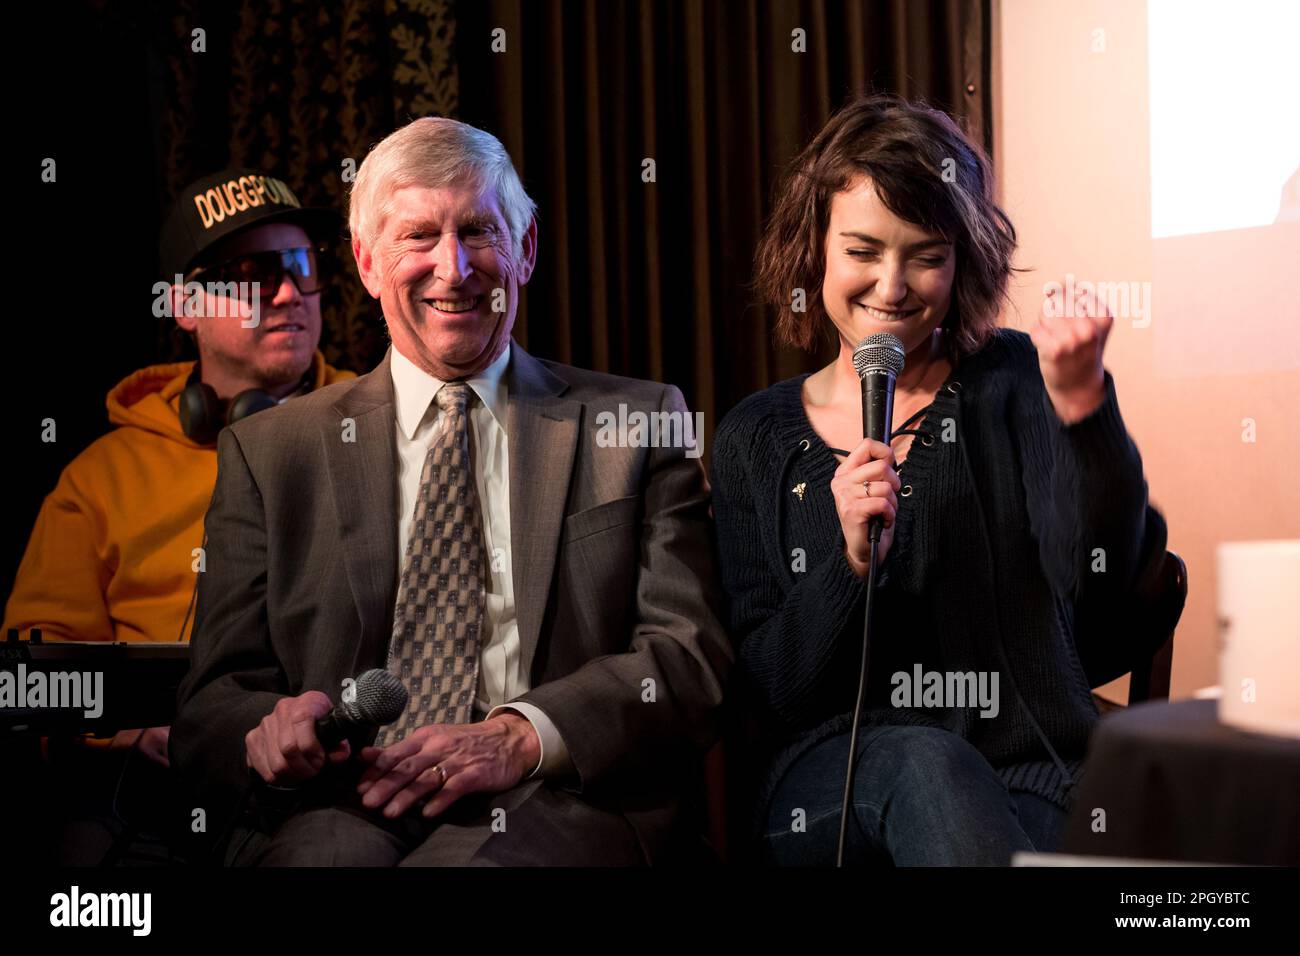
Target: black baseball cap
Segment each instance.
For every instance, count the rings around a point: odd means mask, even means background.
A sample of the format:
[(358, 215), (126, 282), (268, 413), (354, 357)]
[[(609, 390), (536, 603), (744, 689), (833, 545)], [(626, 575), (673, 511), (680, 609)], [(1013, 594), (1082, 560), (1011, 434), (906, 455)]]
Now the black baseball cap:
[(206, 249), (236, 233), (253, 226), (276, 222), (288, 222), (301, 225), (315, 241), (338, 236), (343, 219), (337, 211), (322, 207), (303, 207), (291, 188), (280, 179), (245, 168), (232, 168), (203, 177), (182, 189), (163, 223), (160, 240), (160, 260), (164, 277), (171, 282), (176, 274), (184, 275)]

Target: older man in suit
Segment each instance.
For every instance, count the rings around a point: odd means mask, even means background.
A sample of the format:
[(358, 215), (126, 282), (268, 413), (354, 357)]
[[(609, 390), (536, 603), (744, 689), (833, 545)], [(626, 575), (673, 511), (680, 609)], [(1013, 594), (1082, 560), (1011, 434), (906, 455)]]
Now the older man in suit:
[[(596, 422), (601, 413), (687, 414), (678, 389), (535, 360), (510, 338), (520, 292), (537, 260), (535, 211), (502, 145), (489, 134), (453, 120), (427, 117), (396, 131), (374, 149), (359, 169), (349, 205), (354, 254), (365, 286), (381, 303), (393, 346), (374, 372), (236, 424), (220, 435), (218, 480), (206, 520), (208, 561), (200, 583), (191, 672), (182, 686), (171, 738), (171, 759), (208, 813), (236, 830), (225, 851), (227, 863), (401, 865), (654, 863), (666, 856), (699, 755), (714, 739), (732, 651), (718, 621), (709, 531), (708, 486), (698, 462), (680, 442), (608, 441)], [(372, 667), (388, 667), (411, 691), (406, 713), (371, 739), (325, 752), (314, 730), (344, 680)]]

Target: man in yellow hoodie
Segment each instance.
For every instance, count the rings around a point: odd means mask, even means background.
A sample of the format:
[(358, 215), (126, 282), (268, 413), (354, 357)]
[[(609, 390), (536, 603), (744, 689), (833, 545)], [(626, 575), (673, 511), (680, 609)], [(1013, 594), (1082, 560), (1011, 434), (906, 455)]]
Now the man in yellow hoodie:
[[(200, 179), (182, 191), (162, 230), (162, 260), (166, 281), (156, 285), (155, 315), (170, 316), (196, 341), (200, 361), (150, 366), (131, 373), (108, 393), (108, 420), (117, 427), (91, 444), (67, 466), (39, 512), (5, 610), (4, 629), (40, 629), (45, 640), (83, 641), (172, 642), (188, 640), (193, 596), (202, 562), (203, 522), (217, 476), (216, 434), (225, 424), (299, 394), (356, 376), (329, 366), (317, 348), (321, 332), (320, 283), (314, 243), (338, 231), (342, 218), (330, 210), (304, 208), (283, 181), (248, 170), (233, 169)], [(167, 764), (167, 727), (118, 732), (112, 745), (135, 748), (158, 764)]]

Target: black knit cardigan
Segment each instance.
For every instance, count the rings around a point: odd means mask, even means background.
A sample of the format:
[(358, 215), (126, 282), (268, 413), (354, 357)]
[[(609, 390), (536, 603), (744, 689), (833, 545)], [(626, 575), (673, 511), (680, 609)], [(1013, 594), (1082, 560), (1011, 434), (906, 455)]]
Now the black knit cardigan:
[[(1165, 522), (1149, 506), (1140, 455), (1125, 429), (1108, 371), (1103, 404), (1084, 420), (1065, 426), (1049, 401), (1032, 344), (1026, 334), (1001, 328), (986, 347), (958, 362), (927, 410), (899, 474), (903, 484), (894, 541), (880, 572), (873, 615), (866, 724), (918, 724), (945, 728), (965, 738), (982, 753), (1010, 788), (1030, 791), (1068, 808), (1089, 733), (1098, 716), (1076, 641), (1113, 641), (1121, 629), (1078, 632), (1077, 614), (1122, 606), (1138, 580), (1165, 556)], [(829, 483), (840, 460), (815, 433), (801, 404), (802, 374), (746, 398), (726, 416), (717, 431), (710, 459), (717, 555), (739, 660), (736, 702), (762, 729), (752, 797), (759, 821), (784, 770), (811, 745), (849, 729), (860, 663), (865, 584), (850, 569)], [(894, 706), (892, 674), (915, 671), (998, 673), (998, 716), (981, 718), (979, 707)]]

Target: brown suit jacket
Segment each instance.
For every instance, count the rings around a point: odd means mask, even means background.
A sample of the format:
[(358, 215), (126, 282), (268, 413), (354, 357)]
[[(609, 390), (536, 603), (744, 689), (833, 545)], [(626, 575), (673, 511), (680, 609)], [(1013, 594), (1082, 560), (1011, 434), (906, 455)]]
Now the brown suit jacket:
[[(596, 416), (602, 411), (685, 412), (683, 397), (673, 386), (611, 376), (535, 359), (514, 343), (508, 371), (511, 561), (521, 653), (533, 689), (522, 697), (548, 714), (565, 741), (578, 777), (555, 782), (629, 818), (651, 863), (660, 854), (675, 819), (684, 771), (716, 737), (725, 679), (734, 655), (719, 619), (709, 515), (709, 488), (701, 465), (678, 448), (601, 447)], [(228, 817), (248, 786), (243, 738), (281, 698), (319, 689), (337, 701), (342, 680), (385, 663), (398, 585), (397, 455), (390, 352), (374, 371), (351, 382), (337, 384), (238, 422), (220, 434), (218, 479), (206, 518), (206, 568), (200, 579), (190, 672), (180, 688), (170, 747), (173, 764), (211, 817)]]

